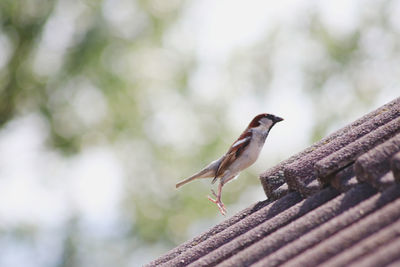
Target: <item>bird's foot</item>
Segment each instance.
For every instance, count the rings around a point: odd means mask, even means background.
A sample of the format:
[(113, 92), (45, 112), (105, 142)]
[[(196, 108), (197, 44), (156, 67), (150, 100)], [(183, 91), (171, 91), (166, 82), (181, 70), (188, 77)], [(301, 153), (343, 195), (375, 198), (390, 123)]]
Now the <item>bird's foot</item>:
[(226, 210), (225, 206), (222, 202), (221, 200), (214, 191), (215, 190), (211, 190), (213, 195), (215, 195), (213, 196), (217, 198), (215, 199), (214, 199), (209, 196), (208, 195), (208, 199), (212, 202), (216, 204), (221, 214), (224, 215), (226, 214)]

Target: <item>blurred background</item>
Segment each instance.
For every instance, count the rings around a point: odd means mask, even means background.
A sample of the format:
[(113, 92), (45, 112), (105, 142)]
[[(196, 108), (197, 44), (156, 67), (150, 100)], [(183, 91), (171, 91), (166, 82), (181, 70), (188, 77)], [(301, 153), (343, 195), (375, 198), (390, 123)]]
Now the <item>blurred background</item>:
[[(258, 177), (260, 173), (337, 129), (400, 95), (400, 1), (364, 0), (311, 1), (301, 0), (266, 1), (260, 0), (0, 0), (0, 266), (12, 267), (49, 266), (139, 266), (144, 264), (256, 202), (265, 199)], [(175, 183), (197, 171), (211, 161), (222, 155), (255, 115), (263, 111), (286, 118), (271, 131), (259, 160), (238, 179), (224, 187), (223, 200), (227, 205), (228, 213), (225, 219), (206, 197), (211, 190), (210, 180), (197, 181), (176, 190)]]

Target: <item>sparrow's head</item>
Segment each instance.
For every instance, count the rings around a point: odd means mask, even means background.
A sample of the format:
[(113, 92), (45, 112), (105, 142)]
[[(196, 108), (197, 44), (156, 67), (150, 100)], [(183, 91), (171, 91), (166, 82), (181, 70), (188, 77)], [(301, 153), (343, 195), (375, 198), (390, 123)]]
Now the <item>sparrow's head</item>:
[(264, 113), (256, 116), (250, 123), (248, 127), (249, 128), (255, 128), (261, 125), (267, 127), (265, 128), (269, 129), (277, 123), (283, 120), (284, 119), (271, 114)]

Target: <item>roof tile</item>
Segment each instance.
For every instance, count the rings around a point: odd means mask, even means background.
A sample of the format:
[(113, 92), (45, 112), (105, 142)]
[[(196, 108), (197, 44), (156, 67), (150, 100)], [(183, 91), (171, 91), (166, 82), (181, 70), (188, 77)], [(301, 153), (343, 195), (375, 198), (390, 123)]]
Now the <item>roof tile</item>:
[[(400, 196), (400, 187), (393, 187), (383, 193), (376, 194), (366, 200), (351, 208), (317, 228), (302, 236), (293, 242), (289, 244), (272, 254), (264, 258), (254, 266), (276, 266), (280, 265), (303, 252), (304, 251), (314, 246), (338, 232), (356, 222), (362, 218), (375, 211)], [(347, 199), (343, 198), (343, 204), (347, 206)], [(360, 190), (356, 191), (352, 189), (353, 193), (361, 193)], [(355, 188), (362, 186), (367, 186), (365, 185), (359, 185)]]
[[(302, 216), (289, 224), (281, 228), (277, 231), (263, 238), (263, 239), (241, 251), (229, 259), (223, 262), (220, 266), (247, 266), (278, 250), (290, 242), (306, 234), (311, 230), (323, 224), (339, 214), (363, 201), (376, 192), (368, 185), (363, 184), (356, 187), (346, 193), (340, 195), (328, 202)], [(318, 242), (320, 241), (319, 237), (312, 236), (312, 242)]]
[[(238, 264), (240, 265), (249, 263), (248, 255), (254, 260), (255, 255), (252, 250), (252, 253), (248, 253), (248, 250), (243, 250), (245, 248), (276, 231), (278, 229), (284, 226), (326, 202), (331, 203), (330, 200), (337, 196), (338, 192), (332, 188), (327, 188), (313, 196), (300, 202), (292, 207), (283, 212), (279, 215), (268, 220), (246, 233), (240, 236), (228, 243), (213, 251), (190, 266), (212, 266), (219, 263), (223, 266), (234, 266)], [(330, 211), (335, 212), (335, 207), (331, 207)], [(227, 258), (232, 256), (233, 254), (232, 260)], [(352, 199), (348, 202), (357, 201)], [(280, 238), (280, 242), (285, 241)], [(258, 245), (256, 249), (260, 249)], [(242, 252), (238, 253), (241, 249)], [(360, 198), (360, 196), (354, 198)]]
[(358, 126), (349, 130), (349, 131), (334, 139), (329, 143), (320, 147), (312, 152), (307, 154), (298, 160), (285, 167), (284, 175), (289, 186), (289, 188), (300, 192), (306, 196), (315, 192), (315, 188), (311, 188), (308, 186), (316, 177), (314, 171), (314, 164), (318, 161), (334, 152), (335, 152), (358, 139), (400, 116), (400, 104), (398, 104), (392, 109), (386, 110)]
[(276, 189), (270, 194), (269, 199), (274, 200), (278, 199), (282, 197), (288, 193), (290, 192), (287, 184), (285, 183), (280, 186), (280, 187)]
[(400, 182), (400, 152), (398, 152), (392, 157), (391, 164), (391, 169), (394, 176), (397, 182)]
[(388, 140), (388, 141), (381, 144), (372, 149), (368, 152), (360, 156), (355, 163), (354, 167), (357, 178), (360, 181), (368, 181), (373, 184), (377, 179), (390, 170), (390, 163), (391, 157), (399, 151), (400, 151), (400, 134), (397, 135)]
[(342, 192), (346, 192), (354, 186), (358, 184), (358, 181), (355, 176), (353, 167), (352, 165), (340, 170), (331, 178), (330, 183), (333, 187)]
[(400, 238), (397, 238), (388, 244), (386, 244), (373, 251), (374, 253), (368, 255), (361, 260), (352, 264), (352, 265), (349, 266), (360, 267), (369, 267), (384, 266), (398, 260), (400, 260)]
[(400, 237), (400, 219), (384, 228), (375, 234), (363, 240), (355, 246), (345, 250), (344, 252), (332, 258), (328, 261), (324, 263), (324, 267), (337, 267), (346, 266), (353, 262), (358, 260), (363, 257), (363, 256), (372, 252), (381, 246), (385, 245), (394, 239)]
[(395, 180), (393, 174), (394, 173), (388, 172), (387, 173), (383, 175), (378, 177), (374, 180), (373, 180), (371, 184), (376, 188), (381, 191), (382, 191), (389, 187), (395, 183)]
[[(396, 201), (389, 203), (382, 208), (366, 217), (362, 220), (341, 231), (332, 237), (322, 242), (282, 265), (283, 266), (300, 266), (304, 265), (309, 266), (315, 266), (320, 264), (332, 257), (342, 252), (346, 249), (390, 224), (395, 220), (400, 219), (400, 199), (397, 199)], [(396, 185), (396, 190), (400, 190), (400, 186)], [(361, 209), (359, 212), (363, 212)]]
[(273, 191), (281, 186), (286, 180), (284, 174), (284, 169), (290, 164), (300, 159), (319, 148), (328, 144), (333, 140), (343, 135), (353, 129), (359, 126), (377, 116), (388, 111), (395, 111), (399, 112), (400, 108), (400, 97), (379, 108), (365, 115), (354, 122), (338, 130), (301, 152), (295, 155), (284, 161), (260, 175), (260, 179), (267, 197), (270, 197)]
[(347, 166), (353, 163), (359, 156), (392, 137), (399, 131), (400, 127), (400, 118), (396, 118), (384, 125), (369, 133), (339, 150), (333, 153), (319, 161), (315, 165), (316, 175), (322, 184), (327, 184), (329, 181), (332, 175)]
[[(271, 201), (261, 201), (247, 208), (228, 219), (217, 225), (211, 229), (200, 235), (192, 239), (173, 249), (164, 255), (146, 265), (147, 266), (158, 266), (162, 264), (167, 262), (183, 253), (191, 248), (196, 246), (202, 242), (224, 230), (233, 225), (237, 223), (248, 216), (258, 211), (266, 206), (272, 206)], [(291, 203), (290, 197), (286, 200), (288, 204)], [(291, 196), (297, 197), (296, 196), (295, 192)], [(280, 205), (275, 203), (277, 207)]]
[(214, 235), (195, 246), (188, 249), (183, 253), (165, 263), (165, 266), (184, 266), (198, 259), (237, 237), (256, 227), (260, 224), (282, 212), (286, 213), (281, 216), (277, 216), (278, 220), (273, 221), (270, 226), (272, 228), (278, 228), (283, 224), (287, 223), (295, 214), (287, 214), (291, 207), (301, 200), (300, 195), (296, 192), (292, 192), (284, 197), (247, 216), (233, 225)]

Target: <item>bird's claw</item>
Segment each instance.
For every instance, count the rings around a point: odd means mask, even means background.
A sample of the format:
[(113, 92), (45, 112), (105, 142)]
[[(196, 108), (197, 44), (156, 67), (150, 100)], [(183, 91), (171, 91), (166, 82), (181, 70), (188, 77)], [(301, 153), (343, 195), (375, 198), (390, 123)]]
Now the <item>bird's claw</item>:
[(213, 195), (217, 200), (218, 198), (218, 197), (214, 190), (212, 188), (211, 191)]
[(213, 190), (212, 191), (213, 195), (217, 198), (215, 200), (209, 196), (208, 195), (208, 199), (212, 202), (216, 204), (221, 214), (224, 215), (226, 214), (226, 210), (225, 206), (222, 202), (217, 196)]

